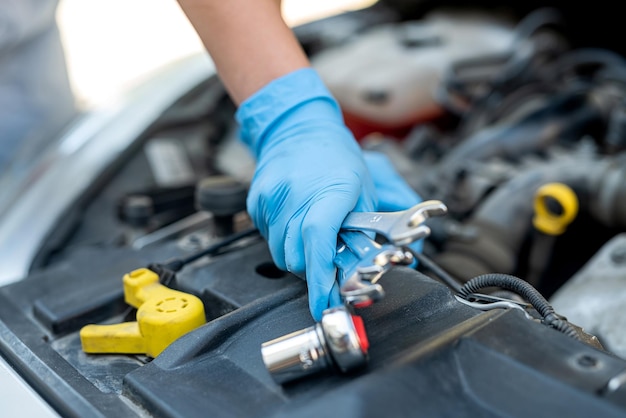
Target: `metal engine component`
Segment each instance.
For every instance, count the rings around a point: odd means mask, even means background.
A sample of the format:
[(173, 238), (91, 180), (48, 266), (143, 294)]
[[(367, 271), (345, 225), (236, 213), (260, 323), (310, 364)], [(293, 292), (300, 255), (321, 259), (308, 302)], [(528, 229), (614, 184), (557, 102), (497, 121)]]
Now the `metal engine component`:
[(622, 233), (611, 240), (575, 275), (552, 296), (551, 302), (556, 309), (570, 321), (579, 325), (588, 332), (597, 336), (607, 350), (626, 359), (626, 312), (623, 308), (626, 304), (626, 234)]
[(262, 344), (262, 354), (264, 363), (274, 379), (281, 384), (328, 369), (335, 368), (342, 373), (346, 373), (364, 365), (367, 358), (368, 342), (363, 323), (360, 317), (350, 314), (346, 307), (340, 306), (324, 311), (321, 321), (313, 326)]

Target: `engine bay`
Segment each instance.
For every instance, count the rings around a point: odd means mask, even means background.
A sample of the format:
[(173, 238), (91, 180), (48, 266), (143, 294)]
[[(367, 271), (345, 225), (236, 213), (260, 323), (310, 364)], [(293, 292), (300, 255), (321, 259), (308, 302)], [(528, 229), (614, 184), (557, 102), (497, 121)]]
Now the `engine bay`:
[[(239, 140), (232, 104), (215, 73), (179, 92), (170, 105), (135, 135), (133, 140), (66, 209), (36, 248), (25, 277), (0, 287), (0, 354), (62, 416), (107, 416), (168, 417), (222, 416), (293, 417), (338, 414), (349, 416), (588, 416), (623, 416), (626, 411), (626, 312), (626, 200), (626, 60), (613, 44), (592, 39), (587, 44), (572, 34), (571, 15), (556, 8), (508, 10), (458, 7), (405, 9), (403, 2), (380, 2), (373, 6), (303, 25), (294, 29), (313, 64), (343, 108), (345, 121), (365, 151), (385, 154), (409, 185), (425, 200), (445, 202), (446, 214), (424, 220), (429, 232), (415, 266), (396, 266), (377, 278), (386, 295), (376, 303), (356, 309), (367, 334), (367, 364), (346, 372), (333, 367), (302, 378), (277, 383), (263, 361), (261, 345), (312, 326), (304, 280), (275, 267), (267, 246), (246, 215), (247, 188), (254, 173), (254, 161)], [(160, 302), (181, 299), (185, 304), (156, 312), (181, 312), (196, 298), (202, 307), (201, 321), (189, 329), (158, 320), (153, 336), (148, 336), (145, 306), (151, 298), (129, 282), (149, 271), (157, 282), (147, 284)], [(298, 352), (303, 369), (314, 364)], [(496, 276), (501, 279), (481, 282), (474, 279)]]

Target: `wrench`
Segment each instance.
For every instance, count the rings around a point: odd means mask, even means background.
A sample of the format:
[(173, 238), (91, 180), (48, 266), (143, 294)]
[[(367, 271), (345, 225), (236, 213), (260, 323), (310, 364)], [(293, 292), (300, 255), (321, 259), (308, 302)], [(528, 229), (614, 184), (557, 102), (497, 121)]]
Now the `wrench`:
[[(345, 219), (339, 235), (339, 244), (334, 262), (338, 269), (337, 278), (344, 303), (357, 307), (364, 307), (384, 297), (384, 290), (377, 282), (393, 265), (409, 265), (414, 261), (412, 253), (401, 248), (430, 234), (430, 229), (422, 223), (430, 217), (444, 215), (448, 208), (440, 201), (430, 200), (421, 203), (407, 210), (396, 212), (352, 212)], [(362, 231), (376, 232), (386, 238), (388, 242), (379, 244)]]
[(404, 211), (390, 212), (353, 212), (349, 213), (342, 224), (341, 229), (346, 230), (358, 230), (375, 232), (383, 236), (393, 245), (400, 246), (404, 246), (430, 235), (430, 229), (422, 223), (427, 219), (433, 216), (441, 216), (447, 213), (447, 208), (442, 202), (435, 200), (429, 200), (416, 205)]

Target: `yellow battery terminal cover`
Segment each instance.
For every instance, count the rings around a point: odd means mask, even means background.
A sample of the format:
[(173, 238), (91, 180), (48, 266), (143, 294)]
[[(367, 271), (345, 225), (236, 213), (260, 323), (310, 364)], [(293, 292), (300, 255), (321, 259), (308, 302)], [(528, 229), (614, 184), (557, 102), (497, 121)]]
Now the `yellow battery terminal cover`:
[[(563, 234), (571, 222), (576, 218), (579, 208), (579, 201), (574, 191), (567, 185), (560, 183), (548, 183), (539, 188), (535, 194), (533, 224), (536, 229), (544, 234), (556, 236)], [(560, 213), (554, 213), (549, 207), (547, 202), (551, 199), (560, 205)]]
[(156, 357), (175, 340), (192, 330), (206, 323), (204, 306), (201, 300), (193, 295), (171, 289), (159, 283), (159, 278), (156, 273), (148, 269), (142, 268), (133, 271), (125, 275), (123, 279), (125, 301), (130, 305), (137, 308), (136, 322), (106, 325), (87, 325), (80, 330), (80, 337), (83, 351), (87, 353), (111, 353), (144, 354), (152, 357)]

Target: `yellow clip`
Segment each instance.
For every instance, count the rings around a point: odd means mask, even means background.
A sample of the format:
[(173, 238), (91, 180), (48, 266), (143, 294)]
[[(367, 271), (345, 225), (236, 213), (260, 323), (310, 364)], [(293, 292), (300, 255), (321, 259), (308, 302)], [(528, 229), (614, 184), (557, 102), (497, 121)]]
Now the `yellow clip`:
[[(534, 206), (535, 215), (533, 219), (533, 224), (536, 229), (548, 235), (558, 235), (562, 234), (570, 223), (574, 220), (578, 213), (579, 203), (576, 195), (572, 189), (566, 185), (561, 183), (548, 183), (538, 189), (535, 195)], [(547, 199), (553, 199), (561, 206), (562, 210), (559, 214), (554, 213), (548, 208)]]
[(83, 351), (89, 353), (122, 353), (145, 354), (154, 358), (177, 338), (200, 326), (206, 322), (204, 306), (201, 300), (193, 295), (171, 289), (160, 284), (158, 275), (153, 271), (143, 268), (125, 275), (123, 279), (125, 299), (127, 303), (137, 308), (137, 322), (131, 322), (109, 325), (87, 325), (81, 329), (80, 335)]

